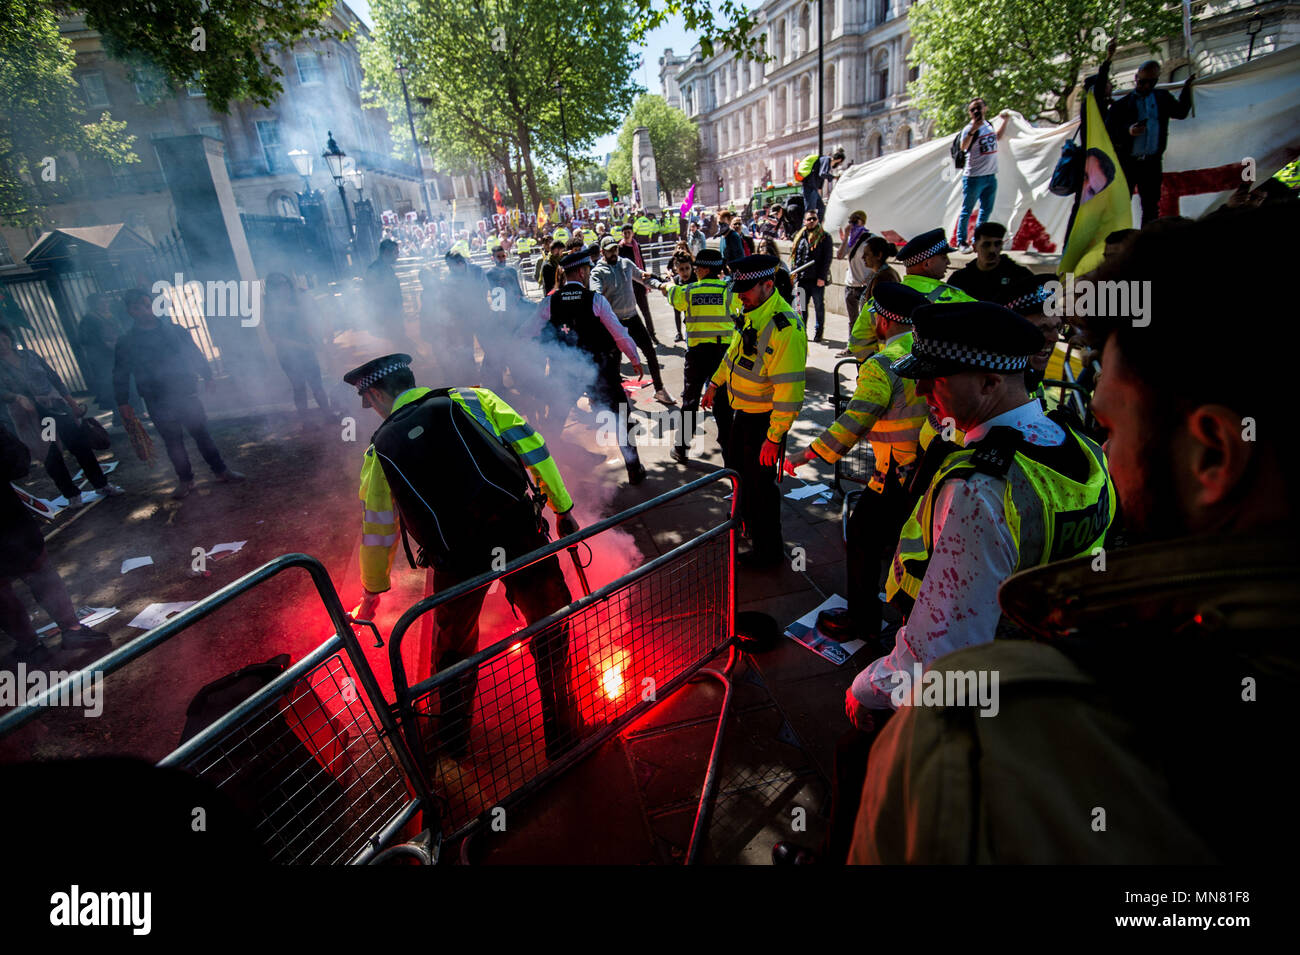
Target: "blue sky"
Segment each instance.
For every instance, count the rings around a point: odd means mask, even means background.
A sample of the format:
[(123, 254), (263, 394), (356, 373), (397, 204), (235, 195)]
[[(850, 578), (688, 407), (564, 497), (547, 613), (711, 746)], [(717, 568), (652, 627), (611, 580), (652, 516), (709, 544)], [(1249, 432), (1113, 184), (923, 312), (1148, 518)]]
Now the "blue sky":
[[(651, 32), (643, 45), (632, 44), (631, 50), (642, 57), (642, 66), (637, 72), (636, 81), (651, 93), (659, 94), (658, 61), (665, 48), (671, 48), (679, 55), (688, 52), (694, 43), (694, 36), (687, 33), (680, 16), (671, 16), (665, 25)], [(617, 130), (610, 134), (597, 140), (591, 153), (601, 159), (605, 154), (613, 151), (617, 144)], [(370, 16), (368, 0), (347, 0), (348, 4), (368, 26), (372, 24)]]

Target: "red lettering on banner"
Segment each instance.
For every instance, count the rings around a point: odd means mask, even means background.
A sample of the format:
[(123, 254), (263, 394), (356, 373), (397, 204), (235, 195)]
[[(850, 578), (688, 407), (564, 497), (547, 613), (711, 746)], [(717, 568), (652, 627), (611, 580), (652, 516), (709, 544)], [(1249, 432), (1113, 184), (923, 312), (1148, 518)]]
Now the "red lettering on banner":
[(1032, 213), (1032, 209), (1028, 209), (1019, 228), (1013, 237), (1009, 246), (1010, 251), (1027, 251), (1032, 247), (1042, 253), (1051, 253), (1056, 251), (1057, 246), (1050, 238), (1049, 234), (1043, 225)]
[(1243, 182), (1242, 175), (1243, 166), (1239, 161), (1217, 167), (1171, 172), (1166, 171), (1163, 175), (1158, 210), (1160, 217), (1180, 215), (1180, 201), (1182, 197), (1235, 190)]

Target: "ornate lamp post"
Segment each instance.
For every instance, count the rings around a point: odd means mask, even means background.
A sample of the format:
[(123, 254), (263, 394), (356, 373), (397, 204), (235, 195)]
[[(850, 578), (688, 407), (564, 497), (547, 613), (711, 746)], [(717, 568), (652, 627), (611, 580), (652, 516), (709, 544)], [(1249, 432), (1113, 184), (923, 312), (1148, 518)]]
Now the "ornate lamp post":
[(343, 161), (347, 156), (338, 146), (332, 135), (332, 131), (328, 131), (328, 140), (326, 149), (322, 154), (329, 171), (337, 186), (344, 209), (349, 243), (353, 236), (353, 228), (351, 212), (344, 188), (343, 181)]

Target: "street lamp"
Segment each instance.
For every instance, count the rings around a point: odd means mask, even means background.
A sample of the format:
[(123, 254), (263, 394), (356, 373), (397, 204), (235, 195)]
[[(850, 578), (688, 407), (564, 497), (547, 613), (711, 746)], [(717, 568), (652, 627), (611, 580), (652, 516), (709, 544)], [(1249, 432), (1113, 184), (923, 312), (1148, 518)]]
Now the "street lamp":
[(1263, 24), (1262, 16), (1257, 11), (1247, 25), (1247, 31), (1249, 38), (1249, 43), (1247, 61), (1248, 63), (1252, 57), (1257, 35), (1261, 32)]
[(347, 156), (338, 146), (331, 131), (327, 131), (328, 139), (326, 150), (322, 154), (329, 171), (337, 186), (344, 209), (347, 228), (347, 234), (350, 243), (353, 235), (352, 217), (343, 184), (343, 161)]
[(555, 88), (559, 101), (565, 158), (571, 202), (573, 203), (573, 212), (576, 217), (577, 205), (577, 199), (574, 190), (567, 135), (567, 127), (565, 119), (563, 95), (564, 91), (562, 83), (556, 83)]
[(297, 173), (304, 179), (304, 189), (309, 189), (309, 180), (312, 170), (312, 157), (306, 150), (300, 149), (290, 150), (288, 156)]
[(358, 193), (358, 201), (363, 201), (364, 173), (360, 167), (355, 167), (347, 173), (347, 177)]
[(413, 119), (413, 115), (406, 80), (406, 75), (409, 68), (399, 61), (394, 69), (400, 78), (414, 155), (414, 160), (420, 182), (420, 192), (428, 221), (432, 221), (432, 212), (429, 202), (427, 186), (425, 182), (421, 157)]

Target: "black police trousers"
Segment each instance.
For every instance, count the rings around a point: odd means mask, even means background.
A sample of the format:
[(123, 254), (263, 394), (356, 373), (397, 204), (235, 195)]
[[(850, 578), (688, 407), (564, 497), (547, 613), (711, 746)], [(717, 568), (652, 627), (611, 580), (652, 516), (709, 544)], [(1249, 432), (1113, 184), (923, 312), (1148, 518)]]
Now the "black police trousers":
[(910, 512), (911, 497), (891, 469), (881, 492), (864, 489), (851, 513), (847, 527), (846, 589), (849, 614), (861, 636), (878, 636), (882, 625), (882, 606), (878, 596), (882, 558), (888, 558), (895, 552), (902, 527)]
[(616, 350), (596, 358), (597, 376), (593, 389), (589, 393), (593, 407), (601, 408), (614, 414), (618, 422), (618, 438), (620, 442), (620, 449), (626, 463), (630, 464), (639, 461), (638, 451), (629, 434), (629, 426), (633, 412), (632, 405), (622, 384), (621, 366), (623, 358), (622, 353)]
[[(578, 743), (581, 727), (571, 687), (568, 663), (568, 623), (547, 629), (531, 638), (529, 645), (537, 679), (547, 757), (554, 759)], [(478, 649), (479, 617), (488, 588), (480, 588), (442, 605), (435, 611), (437, 628), (433, 657), (435, 672), (442, 672), (474, 654)], [(568, 604), (572, 599), (557, 557), (552, 556), (503, 578), (507, 597), (530, 625)], [(477, 669), (471, 669), (441, 686), (438, 735), (439, 750), (457, 759), (467, 754), (478, 678)], [(487, 571), (487, 566), (450, 569), (434, 568), (435, 592), (441, 592)], [(533, 529), (503, 544), (509, 561), (544, 545), (549, 536)], [(521, 699), (497, 701), (502, 709), (531, 717), (533, 693), (527, 690)]]
[(740, 513), (753, 545), (753, 553), (761, 560), (779, 560), (785, 555), (781, 529), (780, 496), (776, 480), (776, 468), (763, 466), (758, 462), (770, 423), (770, 412), (754, 413), (734, 410), (725, 460), (727, 466), (739, 473)]
[[(689, 348), (685, 356), (684, 381), (681, 404), (682, 424), (677, 436), (677, 447), (685, 452), (698, 427), (701, 394), (726, 355), (727, 343), (703, 342)], [(715, 392), (714, 416), (718, 423), (719, 443), (725, 454), (727, 433), (730, 425), (731, 412), (724, 385)]]

